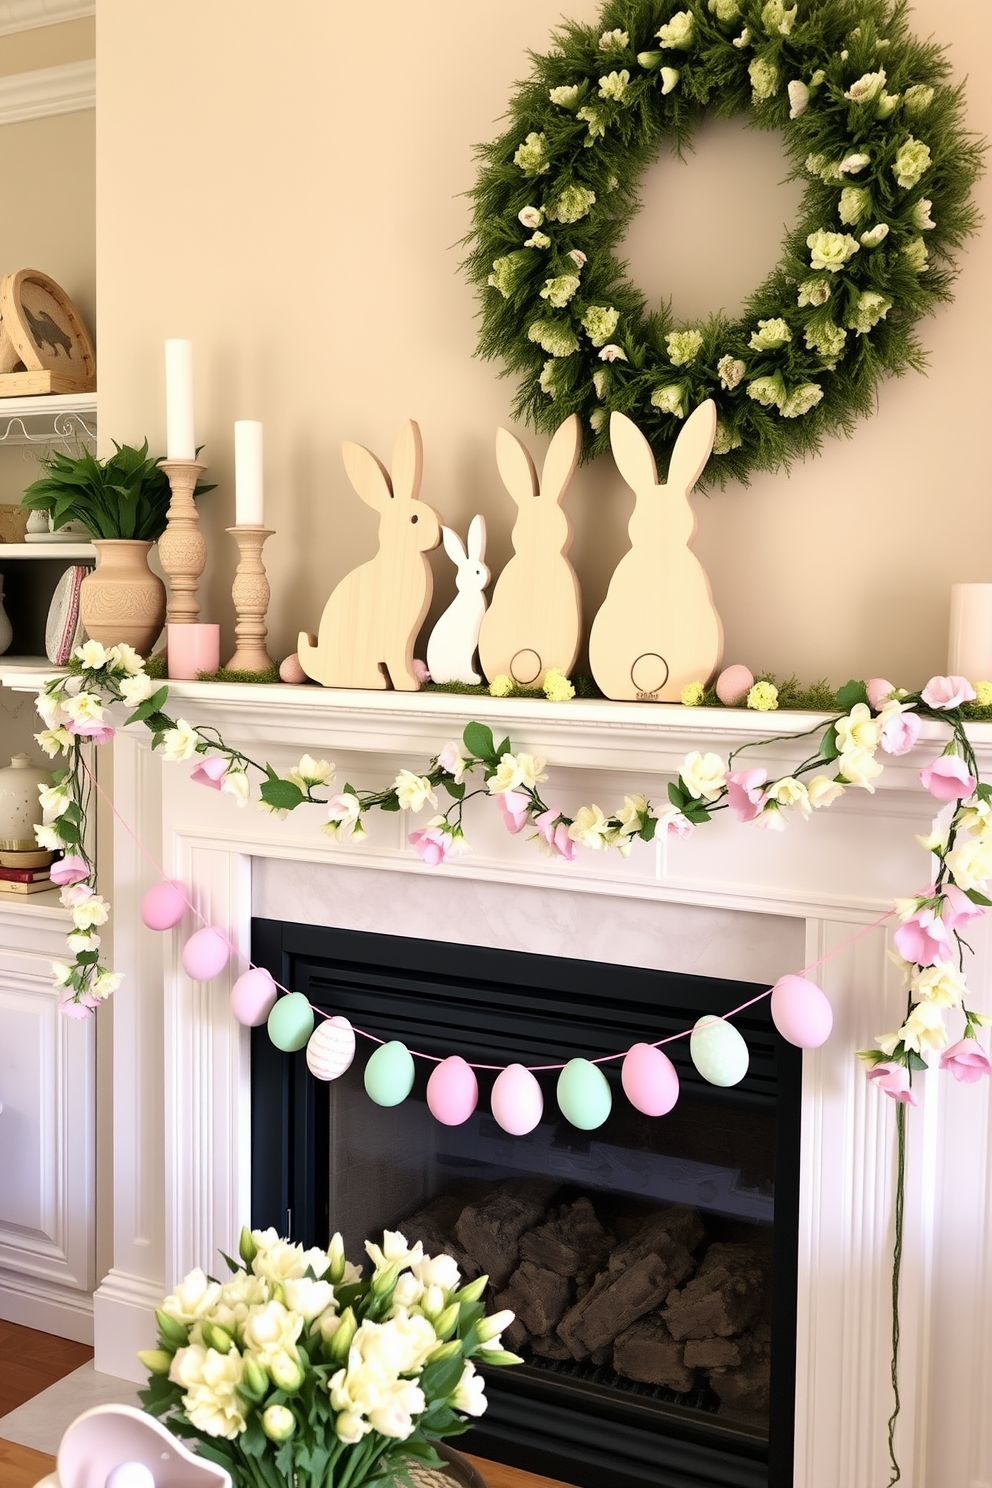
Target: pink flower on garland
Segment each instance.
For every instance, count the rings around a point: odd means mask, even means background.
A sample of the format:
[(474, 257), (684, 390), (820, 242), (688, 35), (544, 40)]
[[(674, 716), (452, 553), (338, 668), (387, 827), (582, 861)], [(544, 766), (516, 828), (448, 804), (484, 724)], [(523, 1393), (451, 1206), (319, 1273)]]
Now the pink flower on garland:
[(963, 760), (958, 755), (943, 755), (920, 771), (920, 781), (938, 800), (948, 802), (972, 795), (976, 786), (976, 778), (969, 773)]
[(114, 735), (114, 728), (100, 721), (83, 719), (79, 720), (70, 718), (66, 721), (65, 726), (67, 732), (78, 737), (85, 737), (98, 746), (107, 743)]
[(918, 1096), (910, 1085), (909, 1072), (904, 1065), (893, 1062), (878, 1063), (867, 1071), (867, 1077), (878, 1089), (898, 1102), (914, 1105), (918, 1105)]
[(410, 834), (408, 840), (424, 863), (433, 868), (444, 863), (457, 852), (453, 833), (442, 825), (443, 818), (438, 818), (425, 827)]
[[(956, 931), (968, 925), (972, 920), (980, 918), (984, 913), (984, 907), (974, 903), (963, 890), (952, 884), (947, 884), (940, 891), (943, 897), (940, 917), (945, 927), (950, 931)], [(935, 887), (928, 890), (926, 897), (932, 897), (938, 892)]]
[(503, 818), (504, 824), (511, 834), (518, 834), (527, 823), (530, 800), (529, 796), (521, 792), (509, 791), (496, 795), (495, 799)]
[(928, 967), (938, 961), (949, 959), (952, 949), (950, 928), (932, 909), (920, 909), (899, 926), (894, 935), (894, 942), (899, 954), (906, 962)]
[(921, 720), (918, 715), (909, 712), (895, 714), (887, 719), (882, 728), (880, 739), (881, 747), (890, 755), (897, 756), (907, 753), (917, 742), (921, 728)]
[(562, 820), (559, 811), (550, 808), (534, 819), (534, 824), (537, 828), (539, 836), (551, 856), (560, 856), (569, 861), (574, 861), (576, 854), (576, 842), (569, 837), (567, 824)]
[(77, 854), (69, 854), (52, 865), (50, 872), (51, 882), (59, 886), (66, 886), (76, 884), (89, 878), (90, 870), (83, 858)]
[(921, 693), (923, 701), (933, 708), (941, 710), (949, 710), (957, 708), (964, 702), (971, 701), (976, 698), (975, 690), (967, 679), (961, 676), (933, 676)]
[(739, 822), (751, 822), (761, 815), (764, 805), (762, 787), (767, 783), (767, 771), (761, 767), (743, 771), (730, 772), (727, 776), (727, 793), (728, 805), (736, 812)]
[(975, 1083), (992, 1072), (992, 1063), (985, 1051), (975, 1038), (964, 1038), (942, 1052), (940, 1060), (940, 1069), (949, 1070), (957, 1081), (968, 1084)]
[(190, 781), (218, 790), (222, 789), (222, 783), (228, 769), (228, 761), (224, 756), (220, 755), (201, 756), (193, 766), (190, 773)]

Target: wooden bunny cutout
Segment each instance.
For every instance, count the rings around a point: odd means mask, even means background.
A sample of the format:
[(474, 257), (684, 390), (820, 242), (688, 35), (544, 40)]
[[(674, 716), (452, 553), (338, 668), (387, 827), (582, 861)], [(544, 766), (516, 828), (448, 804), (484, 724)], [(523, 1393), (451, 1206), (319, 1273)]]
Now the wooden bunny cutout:
[(456, 568), (456, 597), (437, 621), (427, 642), (426, 659), (432, 680), (439, 683), (454, 682), (477, 685), (483, 680), (473, 668), (480, 630), (486, 610), (485, 588), (489, 581), (490, 573), (484, 562), (486, 531), (484, 516), (476, 515), (469, 525), (466, 550), (457, 534), (449, 527), (442, 527), (442, 540), (446, 553)]
[(417, 500), (422, 476), (422, 443), (419, 428), (411, 419), (400, 429), (394, 449), (392, 481), (376, 456), (349, 440), (341, 446), (346, 472), (360, 498), (379, 512), (379, 548), (371, 560), (347, 573), (329, 597), (320, 621), (319, 640), (301, 631), (298, 650), (300, 664), (308, 676), (328, 687), (418, 691), (419, 683), (413, 669), (413, 647), (432, 600), (432, 572), (425, 553), (439, 545), (441, 520), (433, 508)]
[(480, 663), (488, 681), (503, 673), (525, 686), (541, 686), (548, 668), (570, 673), (578, 651), (580, 632), (580, 594), (577, 578), (566, 556), (573, 534), (561, 502), (576, 467), (580, 451), (581, 431), (578, 415), (572, 415), (554, 433), (545, 458), (540, 486), (533, 460), (520, 441), (506, 429), (499, 429), (496, 436), (497, 463), (503, 483), (519, 508), (512, 534), (514, 554), (500, 575), (482, 625), (479, 643)]
[(590, 668), (599, 687), (609, 699), (679, 701), (683, 687), (694, 680), (707, 685), (719, 668), (723, 645), (722, 625), (713, 604), (708, 577), (690, 548), (696, 521), (688, 497), (710, 456), (716, 429), (716, 405), (707, 399), (687, 419), (672, 452), (667, 483), (659, 486), (655, 458), (645, 437), (630, 419), (614, 411), (610, 423), (611, 446), (618, 469), (637, 497), (629, 525), (630, 548), (616, 568), (606, 596), (592, 626), (589, 643)]

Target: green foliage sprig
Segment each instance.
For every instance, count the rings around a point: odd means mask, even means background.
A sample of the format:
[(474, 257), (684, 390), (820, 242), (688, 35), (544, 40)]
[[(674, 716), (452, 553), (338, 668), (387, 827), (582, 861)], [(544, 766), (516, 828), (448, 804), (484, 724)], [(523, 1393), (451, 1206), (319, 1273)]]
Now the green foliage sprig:
[[(478, 351), (520, 377), (514, 412), (550, 432), (572, 413), (581, 417), (587, 457), (608, 449), (610, 412), (631, 416), (652, 444), (664, 472), (684, 417), (707, 397), (715, 399), (720, 421), (703, 485), (774, 469), (819, 448), (823, 435), (850, 431), (856, 418), (873, 412), (879, 378), (925, 365), (915, 323), (950, 297), (957, 251), (979, 222), (969, 194), (980, 172), (983, 144), (963, 127), (964, 99), (942, 47), (910, 36), (906, 5), (885, 0), (767, 0), (609, 0), (595, 26), (566, 22), (509, 102), (509, 128), (481, 148), (466, 269), (482, 298)], [(616, 253), (638, 204), (638, 179), (663, 144), (686, 152), (703, 117), (711, 113), (782, 133), (793, 176), (807, 183), (798, 221), (785, 238), (781, 257), (736, 320), (717, 312), (698, 324), (681, 326), (667, 303), (649, 309)]]

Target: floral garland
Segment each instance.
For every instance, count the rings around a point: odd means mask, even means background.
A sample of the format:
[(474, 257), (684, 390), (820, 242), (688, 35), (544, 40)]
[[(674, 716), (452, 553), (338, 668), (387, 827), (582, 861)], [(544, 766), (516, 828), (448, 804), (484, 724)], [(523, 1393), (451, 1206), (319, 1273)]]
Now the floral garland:
[[(913, 324), (950, 296), (955, 252), (978, 222), (968, 194), (980, 170), (981, 144), (962, 129), (963, 98), (941, 47), (911, 38), (904, 5), (879, 0), (645, 0), (610, 0), (595, 27), (568, 22), (510, 101), (508, 131), (478, 151), (483, 163), (473, 190), (474, 222), (466, 268), (482, 299), (479, 351), (521, 376), (514, 412), (550, 432), (572, 413), (580, 415), (589, 455), (608, 449), (609, 414), (616, 409), (634, 418), (665, 465), (683, 418), (704, 399), (714, 398), (720, 418), (707, 480), (744, 479), (818, 448), (824, 433), (849, 432), (855, 416), (873, 412), (879, 377), (924, 365)], [(781, 259), (735, 321), (717, 313), (702, 324), (677, 326), (667, 305), (650, 314), (614, 253), (638, 204), (638, 179), (665, 141), (681, 153), (707, 110), (781, 132), (795, 175), (808, 182), (797, 226), (787, 234)]]
[[(67, 945), (75, 960), (53, 965), (62, 1009), (70, 1017), (87, 1017), (119, 985), (120, 977), (102, 963), (99, 930), (109, 919), (110, 903), (98, 893), (86, 826), (93, 783), (83, 745), (106, 742), (114, 733), (104, 709), (121, 701), (133, 709), (126, 723), (143, 723), (167, 761), (193, 761), (192, 779), (248, 803), (257, 778), (259, 807), (282, 817), (306, 803), (324, 809), (322, 828), (336, 844), (355, 844), (367, 835), (365, 820), (372, 811), (418, 813), (428, 805), (435, 813), (408, 838), (422, 861), (436, 867), (465, 852), (464, 810), (474, 797), (491, 799), (511, 834), (525, 832), (545, 855), (572, 861), (580, 848), (630, 854), (636, 841), (650, 842), (658, 832), (683, 838), (725, 809), (743, 823), (782, 831), (790, 817), (807, 818), (852, 789), (871, 790), (884, 769), (878, 753), (899, 756), (915, 746), (924, 716), (945, 722), (951, 733), (943, 752), (920, 772), (921, 783), (943, 807), (925, 844), (937, 865), (925, 891), (896, 902), (895, 953), (909, 986), (905, 1019), (861, 1055), (873, 1083), (900, 1102), (917, 1103), (913, 1077), (933, 1054), (960, 1080), (976, 1080), (992, 1069), (976, 1033), (990, 1019), (966, 1006), (963, 930), (992, 903), (986, 894), (992, 874), (992, 785), (981, 782), (963, 711), (972, 701), (984, 708), (992, 699), (992, 683), (936, 676), (919, 692), (908, 693), (883, 680), (850, 683), (836, 695), (843, 712), (807, 731), (819, 739), (816, 749), (787, 776), (771, 780), (762, 766), (739, 767), (740, 753), (783, 741), (776, 737), (738, 746), (725, 761), (714, 752), (690, 751), (660, 810), (642, 794), (629, 794), (615, 810), (584, 804), (571, 817), (545, 799), (541, 789), (547, 778), (544, 758), (514, 750), (509, 736), (497, 742), (487, 724), (468, 722), (461, 743), (446, 743), (423, 772), (403, 768), (386, 790), (366, 791), (347, 783), (332, 794), (333, 765), (306, 755), (285, 776), (230, 745), (214, 730), (167, 716), (168, 686), (156, 684), (133, 649), (90, 641), (76, 649), (67, 671), (49, 680), (36, 701), (46, 728), (35, 737), (48, 755), (66, 760), (40, 794), (47, 821), (35, 830), (40, 846), (64, 853), (51, 872), (74, 921)], [(955, 1009), (963, 1016), (962, 1038), (952, 1044), (945, 1019)], [(438, 791), (450, 802), (440, 811)]]

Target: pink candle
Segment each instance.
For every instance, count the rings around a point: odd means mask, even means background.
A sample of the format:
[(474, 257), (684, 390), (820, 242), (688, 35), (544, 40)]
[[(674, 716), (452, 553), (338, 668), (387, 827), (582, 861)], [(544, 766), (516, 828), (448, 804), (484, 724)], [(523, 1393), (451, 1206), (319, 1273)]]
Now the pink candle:
[(167, 650), (168, 674), (171, 679), (184, 680), (194, 680), (199, 672), (216, 672), (220, 667), (220, 628), (218, 624), (200, 623), (184, 623), (167, 625)]

